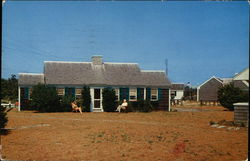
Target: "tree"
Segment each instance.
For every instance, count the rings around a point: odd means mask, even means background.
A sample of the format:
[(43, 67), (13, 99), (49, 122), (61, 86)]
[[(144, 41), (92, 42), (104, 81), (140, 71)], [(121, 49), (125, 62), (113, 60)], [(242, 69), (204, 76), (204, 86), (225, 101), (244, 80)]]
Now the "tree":
[(31, 105), (34, 109), (39, 111), (40, 112), (55, 112), (60, 111), (60, 108), (59, 97), (55, 88), (46, 86), (47, 85), (42, 84), (38, 84), (38, 85), (33, 86), (33, 91), (31, 97)]
[(103, 97), (103, 101), (102, 102), (104, 111), (107, 112), (114, 112), (117, 104), (116, 103), (116, 99), (115, 90), (110, 88), (104, 88), (102, 93)]
[(11, 78), (5, 79), (1, 79), (1, 98), (6, 99), (9, 101), (16, 101), (18, 96), (18, 80), (16, 79), (16, 75), (11, 75)]
[(90, 88), (86, 86), (84, 86), (82, 92), (82, 94), (81, 103), (84, 108), (83, 110), (87, 112), (90, 112), (91, 98), (90, 92)]
[(8, 86), (7, 88), (8, 84), (7, 86), (7, 80), (2, 78), (1, 81), (1, 99), (6, 99), (7, 93), (7, 92)]
[(219, 87), (218, 94), (218, 100), (222, 106), (229, 109), (230, 110), (234, 110), (234, 108), (233, 104), (239, 102), (247, 102), (249, 101), (249, 97), (248, 94), (243, 92), (240, 88), (234, 87), (235, 86), (231, 83), (232, 84), (228, 84), (220, 88)]
[(8, 121), (7, 116), (6, 117), (7, 113), (5, 111), (6, 108), (2, 106), (0, 106), (0, 129), (4, 128), (6, 125)]
[(18, 80), (16, 79), (16, 75), (11, 75), (11, 78), (8, 79), (8, 87), (9, 91), (8, 96), (9, 100), (13, 100), (11, 101), (17, 100), (18, 94)]

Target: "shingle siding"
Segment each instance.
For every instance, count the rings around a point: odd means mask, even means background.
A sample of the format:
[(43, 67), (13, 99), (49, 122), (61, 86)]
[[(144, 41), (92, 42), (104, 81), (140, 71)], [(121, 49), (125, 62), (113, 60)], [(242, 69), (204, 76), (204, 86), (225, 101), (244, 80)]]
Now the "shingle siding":
[(211, 79), (200, 87), (199, 92), (199, 100), (202, 101), (217, 101), (218, 99), (218, 95), (217, 93), (219, 88), (223, 86), (222, 82), (221, 82), (214, 78)]
[(245, 91), (249, 90), (249, 88), (243, 81), (239, 80), (234, 80), (233, 83), (234, 86), (240, 88), (241, 90), (245, 90)]
[(182, 84), (172, 83), (171, 90), (184, 90), (184, 84)]
[(34, 74), (24, 73), (20, 73), (19, 76), (18, 82), (19, 86), (31, 86), (35, 85), (39, 83), (42, 83), (43, 85), (44, 81), (44, 74)]

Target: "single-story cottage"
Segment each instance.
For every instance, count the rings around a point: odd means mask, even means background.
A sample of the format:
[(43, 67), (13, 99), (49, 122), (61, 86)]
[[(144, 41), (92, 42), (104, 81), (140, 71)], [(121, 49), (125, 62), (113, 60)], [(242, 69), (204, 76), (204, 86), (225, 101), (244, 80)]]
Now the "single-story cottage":
[(106, 86), (115, 89), (117, 100), (127, 99), (129, 101), (135, 101), (148, 99), (152, 101), (159, 101), (159, 108), (163, 110), (170, 110), (170, 91), (171, 83), (164, 71), (145, 70), (141, 70), (137, 63), (117, 63), (103, 62), (102, 56), (93, 56), (91, 62), (78, 62), (56, 61), (44, 61), (44, 72), (40, 74), (19, 73), (18, 91), (19, 106), (19, 110), (21, 110), (23, 105), (22, 104), (25, 100), (29, 100), (32, 90), (32, 86), (40, 83), (56, 87), (58, 95), (73, 95), (76, 99), (81, 97), (81, 90), (85, 85), (90, 87), (91, 103), (91, 112), (103, 112), (102, 101), (102, 91)]

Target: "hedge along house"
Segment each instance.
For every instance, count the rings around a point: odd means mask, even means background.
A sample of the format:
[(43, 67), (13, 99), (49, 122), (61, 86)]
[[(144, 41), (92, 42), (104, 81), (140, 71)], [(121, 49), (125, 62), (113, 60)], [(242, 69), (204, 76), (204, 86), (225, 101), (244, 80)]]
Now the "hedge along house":
[(103, 62), (102, 56), (92, 56), (92, 62), (75, 62), (53, 61), (44, 61), (44, 73), (40, 74), (33, 74), (19, 73), (19, 111), (25, 105), (24, 102), (29, 100), (32, 90), (32, 86), (33, 86), (39, 83), (43, 83), (57, 88), (58, 95), (72, 95), (77, 99), (81, 97), (81, 90), (85, 85), (90, 87), (91, 101), (91, 111), (95, 112), (99, 111), (103, 111), (102, 102), (102, 90), (107, 87), (115, 88), (117, 100), (127, 99), (129, 101), (147, 100), (159, 102), (159, 109), (164, 110), (170, 110), (170, 90), (171, 84), (164, 71), (159, 71), (141, 70), (137, 63), (113, 63)]

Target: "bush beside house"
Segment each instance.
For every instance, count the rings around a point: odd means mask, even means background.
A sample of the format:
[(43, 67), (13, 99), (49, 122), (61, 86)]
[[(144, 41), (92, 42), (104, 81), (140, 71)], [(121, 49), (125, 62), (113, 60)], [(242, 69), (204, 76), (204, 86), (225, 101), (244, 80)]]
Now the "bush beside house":
[(114, 112), (116, 109), (117, 104), (116, 99), (116, 97), (114, 89), (108, 88), (104, 88), (102, 93), (103, 97), (103, 108), (105, 112)]
[(128, 107), (128, 112), (151, 112), (153, 110), (158, 108), (158, 105), (156, 108), (156, 106), (158, 103), (158, 101), (152, 102), (148, 100), (141, 100), (137, 101), (129, 102)]
[(8, 121), (6, 114), (7, 116), (7, 114), (5, 110), (6, 108), (2, 106), (0, 106), (0, 129), (4, 128), (6, 125)]
[(83, 111), (88, 112), (90, 112), (91, 98), (90, 92), (90, 88), (86, 86), (84, 86), (81, 94), (82, 94), (81, 100), (80, 102), (82, 103), (80, 103), (83, 108)]
[(248, 102), (249, 100), (249, 95), (245, 92), (243, 92), (240, 88), (234, 87), (233, 83), (226, 85), (220, 88), (219, 87), (218, 94), (218, 100), (222, 106), (230, 110), (234, 110), (234, 108), (233, 104), (239, 102)]
[(59, 97), (55, 88), (46, 86), (47, 85), (42, 84), (38, 84), (38, 85), (33, 86), (33, 91), (31, 97), (31, 106), (32, 106), (34, 110), (36, 110), (40, 112), (55, 112), (60, 111), (60, 106)]

